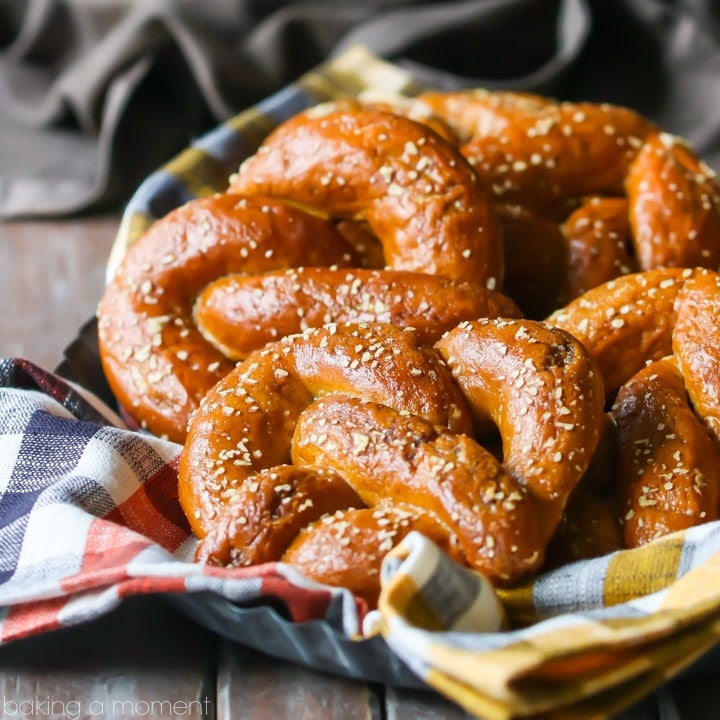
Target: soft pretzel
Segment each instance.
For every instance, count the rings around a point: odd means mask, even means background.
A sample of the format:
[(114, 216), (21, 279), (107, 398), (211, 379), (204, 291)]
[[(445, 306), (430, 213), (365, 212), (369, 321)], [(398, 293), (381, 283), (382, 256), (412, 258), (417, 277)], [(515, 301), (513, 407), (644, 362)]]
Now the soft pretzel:
[(406, 506), (401, 503), (382, 503), (371, 508), (354, 508), (327, 514), (302, 528), (280, 559), (291, 564), (308, 577), (332, 586), (348, 588), (357, 596), (363, 598), (370, 608), (377, 606), (381, 586), (380, 575), (382, 560), (410, 531), (417, 531), (430, 539), (455, 560), (463, 564), (462, 554), (458, 550), (451, 533), (433, 516), (414, 506)]
[(699, 266), (717, 269), (720, 262), (720, 187), (713, 171), (698, 159), (687, 144), (679, 138), (666, 133), (658, 133), (648, 138), (629, 167), (626, 182), (626, 188), (629, 201), (629, 217), (633, 233), (639, 269), (644, 270), (659, 267), (688, 267)]
[(229, 272), (257, 273), (301, 265), (355, 264), (355, 255), (339, 233), (328, 222), (271, 199), (260, 197), (243, 199), (227, 194), (191, 201), (156, 222), (146, 234), (130, 247), (98, 306), (99, 348), (105, 374), (117, 400), (138, 422), (156, 434), (182, 442), (190, 415), (209, 388), (230, 370), (233, 364), (203, 338), (192, 321), (192, 306), (197, 295), (210, 282)]
[(715, 341), (720, 320), (720, 275), (708, 269), (669, 268), (628, 275), (591, 290), (548, 319), (576, 335), (601, 368), (609, 391), (607, 399), (614, 400), (613, 416), (617, 429), (617, 470), (620, 513), (626, 545), (636, 546), (664, 534), (717, 518), (720, 493), (720, 398), (717, 390), (720, 379), (720, 352)]
[(195, 302), (194, 319), (204, 336), (230, 358), (243, 359), (251, 351), (277, 338), (331, 322), (382, 322), (415, 329), (423, 343), (432, 344), (445, 332), (463, 320), (485, 317), (521, 317), (521, 311), (507, 296), (474, 283), (421, 273), (390, 271), (313, 268), (298, 268), (252, 276), (226, 275), (207, 286)]
[(198, 548), (195, 558), (202, 562), (218, 565), (246, 566), (279, 559), (296, 536), (304, 527), (320, 517), (353, 507), (363, 507), (362, 500), (338, 474), (323, 468), (303, 468), (290, 465), (282, 465), (260, 470), (234, 490), (224, 511), (214, 523)]
[(688, 303), (683, 316), (690, 314), (699, 296), (708, 308), (716, 307), (719, 298), (717, 273), (703, 268), (666, 268), (625, 275), (592, 289), (549, 316), (548, 322), (571, 333), (583, 343), (602, 372), (608, 397), (613, 397), (617, 389), (649, 361), (659, 359), (673, 353), (673, 333), (680, 308)]
[(557, 222), (541, 217), (519, 206), (497, 205), (496, 210), (502, 230), (505, 255), (505, 282), (502, 291), (515, 301), (527, 317), (534, 319), (542, 319), (557, 308), (566, 286), (568, 273), (568, 248), (566, 238)]
[(179, 498), (197, 537), (204, 536), (222, 509), (245, 480), (260, 470), (289, 462), (292, 433), (299, 414), (318, 396), (338, 392), (361, 397), (424, 417), (433, 424), (445, 425), (457, 432), (471, 432), (471, 421), (466, 402), (448, 369), (434, 350), (422, 345), (414, 331), (384, 324), (324, 325), (270, 344), (252, 354), (212, 388), (191, 420), (179, 470)]
[[(567, 199), (593, 194), (622, 195), (629, 166), (648, 136), (657, 130), (654, 125), (629, 109), (605, 104), (554, 102), (533, 96), (525, 96), (506, 93), (495, 99), (492, 94), (469, 91), (454, 98), (455, 105), (479, 106), (474, 112), (480, 118), (474, 128), (467, 123), (458, 134), (471, 137), (460, 147), (462, 152), (476, 169), (484, 186), (498, 201), (521, 205), (542, 214), (552, 213)], [(474, 115), (472, 110), (453, 111), (453, 104), (435, 96), (423, 96), (425, 100), (438, 115), (446, 118), (453, 128), (458, 121), (466, 123)], [(451, 113), (444, 115), (443, 106)]]
[(569, 496), (561, 521), (548, 547), (547, 560), (544, 569), (576, 561), (605, 555), (624, 547), (618, 505), (616, 474), (617, 470), (617, 441), (616, 428), (611, 413), (605, 412), (603, 419), (603, 427), (599, 441), (587, 470)]
[(683, 377), (672, 360), (667, 358), (653, 362), (633, 376), (618, 392), (613, 411), (618, 437), (618, 473), (620, 512), (626, 546), (633, 547), (644, 544), (662, 535), (716, 519), (720, 516), (720, 455), (705, 425), (698, 419), (690, 406)]
[[(653, 124), (630, 109), (606, 104), (556, 102), (532, 95), (472, 91), (424, 94), (420, 98), (434, 113), (445, 119), (464, 141), (460, 149), (476, 170), (482, 183), (499, 203), (519, 205), (543, 216), (562, 219), (579, 199), (588, 195), (628, 199), (625, 218), (615, 214), (619, 206), (612, 210), (617, 231), (624, 233), (629, 224), (632, 252), (627, 255), (628, 244), (602, 241), (602, 246), (612, 251), (607, 260), (601, 260), (604, 271), (576, 279), (570, 277), (565, 300), (573, 296), (573, 287), (589, 289), (592, 282), (607, 280), (614, 264), (642, 271), (662, 267), (707, 267), (716, 270), (720, 261), (720, 185), (713, 171), (698, 158), (686, 141), (661, 131)], [(593, 238), (587, 233), (577, 235), (576, 219), (567, 219), (564, 229), (572, 231), (574, 244), (586, 245)], [(571, 274), (579, 269), (571, 257)]]
[[(561, 511), (567, 496), (589, 464), (601, 433), (603, 422), (603, 381), (584, 347), (570, 334), (545, 324), (526, 320), (496, 319), (462, 323), (436, 344), (468, 401), (476, 423), (481, 426), (490, 420), (498, 429), (503, 441), (503, 465), (510, 475), (521, 482), (537, 497), (548, 503), (546, 521), (553, 524), (553, 509)], [(532, 450), (541, 456), (535, 457)]]
[(328, 114), (335, 111), (350, 112), (365, 110), (386, 112), (401, 116), (422, 124), (430, 128), (439, 135), (456, 146), (460, 141), (454, 129), (425, 102), (417, 98), (370, 90), (366, 90), (354, 98), (343, 98), (325, 102), (311, 107), (297, 114), (297, 118), (308, 117), (315, 117)]
[[(128, 253), (98, 307), (100, 350), (106, 375), (121, 405), (149, 430), (185, 443), (179, 470), (179, 500), (199, 541), (197, 560), (224, 566), (289, 561), (311, 578), (348, 587), (372, 606), (377, 600), (381, 559), (409, 530), (421, 530), (454, 557), (501, 585), (516, 582), (549, 562), (610, 551), (618, 545), (618, 521), (610, 514), (619, 504), (626, 544), (640, 544), (669, 531), (719, 516), (720, 352), (711, 341), (720, 326), (720, 277), (713, 270), (720, 262), (720, 193), (717, 179), (686, 145), (628, 109), (589, 103), (563, 103), (527, 93), (425, 93), (418, 101), (346, 100), (311, 108), (282, 123), (232, 177), (226, 193), (188, 203), (157, 223)], [(618, 496), (593, 485), (597, 468), (615, 461), (603, 446), (612, 434), (617, 446)], [(605, 432), (612, 402), (613, 434)]]
[(707, 426), (720, 446), (720, 346), (717, 341), (720, 324), (720, 274), (709, 271), (697, 271), (684, 284), (676, 304), (677, 314), (672, 336), (672, 351), (684, 379), (686, 389), (693, 407)]
[(491, 91), (480, 88), (458, 91), (426, 91), (417, 98), (416, 102), (425, 105), (432, 116), (443, 118), (457, 135), (461, 144), (466, 143), (476, 136), (491, 136), (502, 137), (512, 121), (512, 115), (505, 115), (505, 111), (536, 112), (548, 105), (557, 104), (553, 99), (530, 93), (507, 91)]
[[(581, 345), (567, 333), (529, 320), (501, 319), (463, 323), (446, 334), (436, 347), (449, 366), (442, 363), (435, 351), (418, 345), (413, 333), (382, 324), (318, 329), (278, 343), (249, 359), (211, 391), (193, 420), (181, 464), (181, 502), (203, 539), (201, 557), (249, 559), (243, 548), (254, 546), (245, 532), (262, 512), (250, 497), (258, 467), (289, 462), (309, 470), (320, 467), (342, 477), (370, 510), (398, 503), (403, 509), (415, 508), (416, 519), (404, 528), (424, 526), (441, 545), (498, 583), (509, 583), (539, 568), (568, 496), (590, 462), (604, 418), (602, 383)], [(390, 534), (370, 540), (373, 512), (359, 513), (363, 523), (356, 530), (350, 521), (357, 513), (343, 510), (348, 549), (342, 558), (320, 557), (319, 547), (332, 545), (334, 519), (317, 518), (289, 548), (283, 559), (302, 558), (302, 567), (312, 577), (330, 583), (347, 574), (351, 556), (359, 567), (378, 568), (384, 546), (386, 553), (403, 533), (393, 520)], [(349, 350), (364, 354), (383, 337), (382, 363), (368, 370), (363, 388), (353, 372), (342, 375), (344, 385), (319, 382), (330, 353), (340, 358), (335, 367), (345, 367)], [(465, 397), (478, 427), (491, 420), (503, 436), (504, 458), (501, 462), (471, 437)], [(434, 359), (436, 379), (427, 383), (417, 359), (408, 367), (406, 357), (409, 349)], [(231, 466), (239, 448), (249, 455), (239, 468)], [(281, 388), (271, 376), (278, 366), (283, 370)], [(306, 355), (312, 360), (302, 372), (296, 359)], [(442, 403), (431, 413), (430, 400)], [(242, 399), (253, 391), (251, 404)], [(288, 508), (302, 504), (291, 499)]]
[(502, 241), (497, 220), (488, 197), (481, 188), (476, 174), (455, 147), (424, 125), (391, 113), (371, 110), (340, 111), (317, 115), (305, 113), (286, 121), (270, 134), (258, 151), (244, 162), (230, 184), (230, 191), (243, 194), (263, 193), (290, 200), (337, 217), (365, 220), (383, 245), (386, 262), (390, 268), (423, 272), (479, 282), (491, 288), (502, 288), (503, 270)]
[(637, 267), (631, 246), (631, 238), (627, 199), (592, 196), (583, 201), (563, 222), (561, 227), (567, 246), (567, 263), (563, 289), (558, 299), (564, 304), (581, 295), (588, 290), (620, 276), (636, 271)]

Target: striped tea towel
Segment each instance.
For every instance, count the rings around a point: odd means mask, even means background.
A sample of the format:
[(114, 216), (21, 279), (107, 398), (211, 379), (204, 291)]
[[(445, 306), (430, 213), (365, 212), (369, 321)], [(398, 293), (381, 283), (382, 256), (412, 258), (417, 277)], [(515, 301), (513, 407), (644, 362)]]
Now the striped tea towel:
[[(720, 641), (720, 523), (710, 523), (638, 549), (562, 567), (536, 579), (532, 584), (499, 593), (502, 607), (483, 578), (457, 566), (425, 538), (413, 533), (390, 554), (385, 562), (378, 626), (390, 648), (424, 681), (482, 718), (509, 718), (554, 711), (554, 717), (597, 717), (630, 704), (681, 670)], [(176, 492), (179, 445), (114, 425), (115, 416), (90, 395), (24, 360), (0, 360), (0, 643), (89, 620), (111, 610), (127, 595), (146, 593), (211, 593), (237, 604), (282, 603), (291, 621), (323, 620), (349, 638), (360, 638), (365, 608), (346, 591), (318, 586), (279, 562), (242, 570), (205, 567), (191, 561), (194, 542), (179, 506)], [(522, 629), (498, 630), (504, 614)]]
[(362, 610), (348, 592), (332, 590), (309, 582), (285, 565), (267, 564), (261, 568), (229, 570), (202, 566), (191, 561), (195, 543), (177, 499), (177, 463), (182, 446), (114, 425), (116, 416), (84, 392), (25, 360), (0, 359), (0, 643), (88, 620), (112, 609), (127, 595), (142, 593), (214, 593), (239, 604), (278, 598), (292, 620), (324, 619), (348, 636), (358, 636)]

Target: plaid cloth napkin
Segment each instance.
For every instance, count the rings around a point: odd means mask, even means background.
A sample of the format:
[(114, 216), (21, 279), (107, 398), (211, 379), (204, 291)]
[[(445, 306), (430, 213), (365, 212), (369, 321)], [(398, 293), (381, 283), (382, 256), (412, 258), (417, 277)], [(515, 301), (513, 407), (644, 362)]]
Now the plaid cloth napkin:
[[(370, 615), (347, 591), (319, 587), (281, 563), (240, 570), (206, 568), (190, 562), (194, 545), (175, 495), (176, 467), (180, 446), (118, 427), (117, 418), (86, 392), (23, 361), (4, 360), (0, 370), (0, 643), (89, 619), (114, 607), (124, 596), (135, 593), (211, 593), (236, 603), (282, 603), (292, 621), (323, 620), (348, 638), (361, 639), (363, 630), (381, 634), (392, 651), (428, 684), (479, 716), (494, 719), (531, 716), (581, 718), (606, 717), (651, 692), (720, 642), (720, 523), (713, 523), (660, 540), (645, 547), (559, 568), (523, 586), (496, 594), (479, 576), (454, 564), (423, 537), (412, 534), (386, 559), (379, 613)], [(357, 48), (306, 75), (285, 90), (216, 129), (145, 181), (127, 208), (107, 269), (110, 276), (126, 249), (152, 221), (188, 199), (225, 188), (227, 176), (275, 125), (309, 104), (342, 95), (355, 95), (366, 89), (412, 94), (421, 88), (408, 73)]]
[[(380, 632), (390, 648), (422, 680), (478, 716), (494, 720), (552, 712), (552, 717), (585, 718), (604, 716), (629, 705), (662, 684), (720, 641), (720, 523), (711, 523), (633, 550), (560, 568), (525, 586), (496, 594), (482, 577), (455, 564), (424, 537), (413, 532), (385, 560), (379, 611), (370, 614), (346, 591), (319, 586), (280, 562), (241, 570), (206, 567), (190, 561), (195, 544), (178, 503), (176, 488), (179, 445), (117, 426), (118, 417), (89, 393), (24, 360), (0, 359), (0, 643), (90, 620), (114, 608), (126, 596), (147, 593), (179, 594), (208, 593), (239, 605), (281, 604), (292, 622), (321, 620), (349, 639)], [(516, 624), (538, 620), (518, 630), (502, 630), (507, 619)]]
[(350, 636), (359, 634), (362, 609), (349, 592), (328, 589), (308, 581), (288, 566), (271, 563), (260, 568), (231, 570), (202, 566), (191, 561), (195, 543), (177, 499), (177, 463), (182, 446), (115, 426), (119, 419), (96, 398), (24, 360), (4, 359), (0, 361), (0, 643), (92, 619), (116, 606), (125, 596), (142, 593), (213, 593), (239, 604), (280, 599), (293, 622), (319, 618), (335, 624), (338, 630)]

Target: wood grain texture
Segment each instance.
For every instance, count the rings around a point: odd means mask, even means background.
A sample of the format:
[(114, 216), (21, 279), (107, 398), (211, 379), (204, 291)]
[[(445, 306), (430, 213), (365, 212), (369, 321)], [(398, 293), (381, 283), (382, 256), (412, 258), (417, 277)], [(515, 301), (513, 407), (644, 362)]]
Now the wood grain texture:
[(93, 315), (103, 289), (105, 264), (120, 220), (116, 215), (94, 217), (48, 221), (6, 222), (0, 224), (0, 357), (14, 356), (26, 358), (47, 369), (53, 370), (61, 360), (63, 350), (76, 335), (81, 325)]
[(134, 720), (138, 718), (184, 718), (190, 720), (202, 720), (213, 715), (215, 638), (157, 597), (128, 598), (114, 612), (90, 623), (16, 642), (0, 649), (0, 718), (48, 718)]
[(361, 682), (320, 673), (266, 656), (261, 653), (224, 642), (220, 648), (217, 681), (217, 720), (235, 720), (239, 718), (250, 720), (278, 720), (284, 718), (295, 720), (380, 720), (384, 717), (381, 708), (381, 699), (373, 687)]

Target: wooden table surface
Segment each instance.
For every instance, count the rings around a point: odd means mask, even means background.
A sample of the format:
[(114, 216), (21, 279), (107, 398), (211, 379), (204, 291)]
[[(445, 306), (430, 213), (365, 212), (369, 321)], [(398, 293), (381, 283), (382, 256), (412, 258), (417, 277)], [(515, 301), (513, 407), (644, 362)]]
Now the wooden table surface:
[[(91, 623), (0, 647), (0, 718), (106, 718), (114, 720), (157, 718), (292, 720), (458, 720), (469, 717), (459, 707), (431, 692), (399, 690), (331, 676), (267, 657), (247, 648), (229, 644), (185, 617), (161, 598), (128, 598), (117, 610)], [(61, 362), (63, 349), (74, 339), (80, 326), (92, 316), (103, 287), (104, 267), (117, 227), (117, 215), (66, 220), (0, 223), (0, 356), (21, 356), (51, 370)], [(678, 718), (720, 718), (718, 685), (698, 676), (672, 684), (672, 700), (661, 707), (653, 697), (622, 715), (624, 720), (674, 720)], [(658, 696), (667, 702), (670, 691), (666, 689)], [(700, 708), (711, 708), (704, 716)]]

